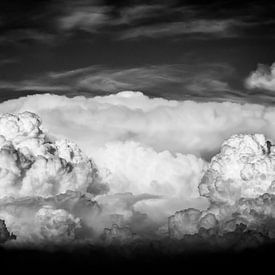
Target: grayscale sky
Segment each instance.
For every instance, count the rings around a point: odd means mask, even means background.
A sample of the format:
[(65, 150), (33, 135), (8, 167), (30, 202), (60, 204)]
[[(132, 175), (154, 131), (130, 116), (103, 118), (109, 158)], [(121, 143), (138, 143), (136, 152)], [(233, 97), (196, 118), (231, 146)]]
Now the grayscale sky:
[(264, 1), (187, 1), (133, 1), (73, 0), (38, 1), (24, 0), (12, 1), (2, 0), (0, 4), (0, 101), (36, 93), (52, 93), (70, 96), (81, 95), (88, 97), (113, 93), (123, 90), (138, 90), (150, 96), (159, 96), (171, 99), (191, 99), (199, 101), (237, 101), (260, 102), (273, 104), (273, 92), (261, 89), (248, 89), (244, 83), (249, 74), (257, 68), (258, 64), (265, 64), (269, 67), (275, 60), (275, 21), (274, 17), (275, 5)]

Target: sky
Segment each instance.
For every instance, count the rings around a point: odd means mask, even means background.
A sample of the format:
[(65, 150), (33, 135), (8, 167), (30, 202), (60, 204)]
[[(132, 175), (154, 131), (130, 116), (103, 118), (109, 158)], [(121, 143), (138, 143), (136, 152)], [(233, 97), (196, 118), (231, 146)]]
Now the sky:
[(274, 12), (275, 4), (261, 1), (196, 1), (114, 1), (92, 0), (67, 1), (63, 0), (47, 1), (16, 0), (12, 1), (3, 0), (0, 4), (0, 101), (38, 93), (50, 93), (69, 96), (83, 95), (87, 97), (116, 93), (123, 90), (141, 91), (147, 96), (181, 100), (190, 99), (198, 101), (225, 101), (273, 104), (274, 83), (271, 89), (261, 85), (250, 85), (247, 80), (256, 70), (264, 75), (270, 73), (270, 67), (275, 60)]
[[(261, 1), (124, 1), (83, 0), (27, 1), (0, 1), (0, 219), (4, 219), (8, 231), (17, 235), (17, 241), (12, 238), (7, 240), (8, 245), (44, 245), (48, 243), (98, 242), (118, 239), (130, 243), (137, 237), (148, 239), (182, 239), (187, 234), (203, 236), (211, 241), (213, 232), (218, 238), (230, 232), (240, 233), (239, 224), (274, 240), (275, 208), (275, 99), (274, 4)], [(210, 230), (206, 236), (201, 229)]]

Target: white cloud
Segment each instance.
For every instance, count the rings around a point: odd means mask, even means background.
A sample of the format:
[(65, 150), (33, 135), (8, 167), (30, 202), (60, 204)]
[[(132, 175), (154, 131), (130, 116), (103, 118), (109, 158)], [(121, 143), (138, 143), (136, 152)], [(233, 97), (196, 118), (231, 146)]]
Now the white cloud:
[(131, 39), (143, 37), (148, 37), (153, 38), (170, 36), (191, 34), (195, 34), (200, 35), (200, 34), (217, 36), (220, 37), (227, 37), (234, 36), (233, 27), (241, 23), (239, 23), (231, 19), (221, 20), (209, 20), (202, 19), (198, 20), (167, 23), (162, 23), (154, 25), (142, 26), (136, 27), (122, 33), (119, 39)]
[(55, 72), (51, 72), (39, 75), (32, 79), (28, 79), (12, 82), (0, 81), (0, 89), (9, 89), (17, 91), (24, 91), (53, 92), (61, 94), (76, 94), (85, 92), (90, 94), (109, 93), (113, 93), (122, 90), (143, 90), (149, 92), (168, 95), (172, 88), (172, 94), (179, 97), (184, 96), (181, 91), (187, 91), (186, 95), (190, 94), (201, 97), (207, 95), (215, 98), (219, 98), (223, 97), (223, 93), (233, 92), (240, 93), (237, 91), (233, 91), (226, 81), (226, 78), (231, 76), (234, 72), (233, 68), (227, 64), (221, 63), (203, 63), (198, 66), (195, 64), (167, 64), (133, 67), (121, 67), (113, 68), (97, 65), (90, 66), (67, 71)]
[(226, 102), (222, 103), (211, 102), (207, 103), (198, 103), (191, 101), (171, 101), (157, 98), (151, 99), (141, 93), (126, 92), (111, 96), (88, 98), (83, 97), (67, 98), (63, 96), (47, 95), (36, 95), (9, 101), (1, 105), (1, 111), (6, 112), (15, 112), (29, 110), (39, 114), (44, 121), (44, 125), (49, 132), (61, 137), (67, 137), (73, 140), (83, 148), (87, 153), (92, 154), (95, 149), (109, 142), (132, 140), (151, 147), (157, 151), (168, 150), (172, 152), (191, 153), (204, 156), (216, 152), (224, 139), (236, 133), (262, 132), (274, 138), (274, 108), (250, 104), (239, 104)]
[(172, 238), (183, 238), (185, 234), (190, 234), (198, 233), (201, 227), (214, 230), (221, 235), (227, 232), (235, 231), (238, 224), (243, 224), (249, 229), (256, 230), (272, 238), (275, 236), (274, 227), (275, 218), (274, 214), (275, 202), (275, 175), (274, 171), (275, 155), (274, 144), (266, 140), (264, 136), (260, 134), (252, 135), (234, 135), (223, 143), (219, 154), (215, 155), (211, 160), (211, 162), (199, 185), (200, 194), (210, 199), (210, 207), (205, 211), (201, 211), (194, 209), (188, 209), (177, 212), (169, 218), (169, 227)]
[[(80, 30), (92, 33), (105, 30), (110, 31), (108, 28), (113, 28), (114, 37), (119, 39), (154, 38), (190, 34), (199, 36), (203, 35), (215, 37), (229, 37), (237, 35), (234, 27), (246, 26), (245, 22), (231, 18), (227, 18), (218, 20), (208, 19), (200, 15), (198, 10), (193, 7), (183, 6), (185, 7), (178, 7), (166, 5), (152, 4), (138, 5), (121, 8), (119, 13), (111, 6), (91, 6), (81, 3), (80, 5), (76, 5), (66, 10), (64, 15), (57, 19), (57, 24), (62, 31), (67, 31)], [(166, 22), (167, 18), (175, 18), (175, 22), (170, 20)]]
[(245, 83), (247, 87), (247, 88), (252, 89), (256, 89), (254, 88), (272, 91), (275, 91), (275, 63), (274, 63), (268, 68), (267, 66), (263, 65), (258, 65), (258, 67), (256, 71), (252, 72), (248, 78), (247, 78)]
[(94, 174), (96, 169), (88, 159), (75, 144), (67, 141), (58, 141), (54, 142), (49, 140), (42, 131), (40, 127), (41, 121), (36, 115), (27, 112), (16, 115), (6, 114), (0, 116), (0, 163), (1, 169), (0, 173), (1, 181), (0, 187), (1, 193), (0, 197), (9, 196), (17, 197), (32, 196), (40, 196), (44, 197), (51, 196), (71, 190), (83, 192), (87, 190), (94, 181)]
[[(38, 120), (21, 114), (19, 119), (11, 115), (2, 116), (0, 131), (3, 136), (1, 155), (4, 159), (0, 163), (5, 190), (0, 194), (15, 195), (19, 198), (14, 200), (2, 198), (0, 205), (0, 216), (6, 220), (8, 228), (20, 235), (20, 240), (25, 240), (28, 235), (30, 225), (35, 221), (36, 213), (44, 206), (51, 205), (54, 210), (64, 209), (74, 218), (81, 218), (81, 232), (85, 238), (92, 239), (100, 235), (105, 227), (112, 227), (112, 221), (119, 222), (121, 228), (129, 224), (132, 231), (142, 235), (149, 231), (156, 233), (156, 229), (166, 223), (168, 216), (178, 210), (190, 207), (200, 209), (199, 223), (209, 226), (214, 223), (210, 215), (206, 220), (204, 210), (208, 204), (205, 198), (200, 200), (197, 187), (208, 164), (200, 156), (209, 158), (216, 153), (224, 140), (237, 133), (252, 133), (259, 132), (267, 134), (269, 138), (274, 138), (274, 124), (275, 108), (249, 104), (219, 103), (214, 102), (202, 103), (190, 101), (172, 101), (161, 98), (149, 98), (140, 92), (126, 91), (113, 95), (90, 98), (81, 97), (69, 98), (53, 95), (35, 95), (8, 101), (0, 104), (1, 112), (16, 113), (26, 111), (36, 112), (43, 119), (43, 128)], [(91, 178), (85, 174), (87, 170), (83, 164), (78, 164), (81, 154), (75, 145), (67, 141), (59, 142), (55, 138), (68, 138), (79, 144), (83, 151), (91, 157), (97, 168)], [(96, 195), (98, 187), (108, 194), (95, 196), (97, 203), (86, 198), (82, 204), (80, 195), (64, 194), (68, 189), (83, 192), (90, 190)], [(58, 159), (47, 161), (52, 145), (57, 152)], [(22, 197), (32, 195), (32, 201), (22, 205)], [(20, 162), (15, 159), (20, 150), (24, 157), (20, 157)], [(73, 163), (73, 170), (66, 166), (65, 162)], [(7, 140), (11, 140), (13, 147), (7, 147)], [(47, 139), (55, 142), (48, 148)], [(250, 184), (250, 190), (259, 190)], [(189, 219), (189, 211), (183, 220)], [(222, 196), (227, 198), (227, 193), (222, 192)], [(26, 171), (22, 180), (22, 170)], [(193, 226), (185, 232), (193, 231)], [(245, 190), (239, 194), (247, 195)], [(270, 172), (263, 170), (264, 175)]]
[[(76, 234), (75, 229), (80, 228), (80, 223), (91, 232), (95, 231), (98, 237), (102, 232), (105, 226), (110, 224), (111, 217), (116, 215), (123, 221), (122, 226), (129, 222), (135, 230), (135, 219), (139, 210), (147, 219), (151, 227), (156, 223), (165, 223), (168, 215), (172, 214), (179, 207), (184, 207), (190, 203), (198, 208), (202, 202), (195, 201), (199, 195), (197, 189), (202, 173), (206, 166), (205, 161), (194, 156), (178, 154), (174, 156), (168, 151), (158, 153), (152, 149), (134, 142), (118, 143), (109, 143), (93, 152), (97, 165), (83, 154), (77, 145), (67, 140), (57, 140), (45, 134), (41, 126), (41, 120), (34, 113), (24, 112), (16, 115), (4, 114), (0, 116), (0, 175), (1, 179), (0, 188), (1, 192), (0, 201), (0, 217), (6, 220), (8, 228), (18, 236), (20, 242), (29, 242), (37, 244), (41, 242), (63, 242), (73, 240)], [(78, 207), (77, 216), (75, 216), (74, 206), (78, 204), (83, 195), (73, 197), (70, 192), (77, 194), (86, 194), (91, 193), (85, 202), (91, 212), (86, 214), (84, 205)], [(92, 197), (97, 200), (100, 211), (96, 218), (93, 213), (97, 203), (90, 201)], [(160, 106), (165, 103), (157, 100), (153, 105)], [(131, 107), (142, 105), (142, 100)], [(131, 92), (124, 94), (126, 101)], [(70, 201), (65, 205), (61, 201)], [(143, 95), (137, 93), (137, 98)], [(108, 191), (108, 195), (101, 194)], [(112, 96), (106, 100), (112, 100)]]

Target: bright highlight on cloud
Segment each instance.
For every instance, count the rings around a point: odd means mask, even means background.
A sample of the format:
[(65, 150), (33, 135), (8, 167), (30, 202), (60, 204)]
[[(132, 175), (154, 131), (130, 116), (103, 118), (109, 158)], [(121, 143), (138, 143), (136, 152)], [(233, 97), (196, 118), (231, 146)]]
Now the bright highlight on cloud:
[(4, 220), (8, 230), (17, 236), (6, 245), (33, 245), (58, 244), (131, 242), (143, 239), (181, 239), (190, 234), (201, 234), (202, 229), (213, 235), (235, 232), (240, 224), (246, 225), (247, 230), (254, 229), (273, 238), (274, 182), (274, 150), (271, 142), (274, 132), (274, 108), (248, 104), (218, 103), (198, 103), (190, 101), (171, 101), (160, 98), (148, 98), (141, 93), (128, 91), (109, 96), (89, 98), (79, 97), (72, 98), (50, 95), (37, 95), (4, 102), (0, 106), (3, 113), (0, 117), (0, 219)]

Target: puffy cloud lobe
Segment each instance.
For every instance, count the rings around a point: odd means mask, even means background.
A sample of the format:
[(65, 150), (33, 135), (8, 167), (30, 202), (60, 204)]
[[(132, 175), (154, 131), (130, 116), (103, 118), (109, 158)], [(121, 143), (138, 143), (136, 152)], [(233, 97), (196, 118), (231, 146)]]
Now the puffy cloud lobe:
[[(206, 207), (207, 201), (199, 198), (198, 186), (204, 171), (207, 167), (207, 163), (203, 160), (193, 155), (184, 155), (179, 153), (174, 155), (168, 151), (158, 152), (147, 146), (142, 145), (136, 142), (130, 141), (128, 142), (118, 142), (110, 143), (93, 154), (102, 180), (109, 185), (109, 194), (129, 192), (137, 196), (142, 196), (145, 198), (134, 203), (133, 210), (146, 214), (153, 222), (162, 223), (167, 223), (167, 217), (179, 209), (186, 207)], [(132, 211), (129, 212), (125, 211), (124, 216), (133, 215)], [(116, 206), (117, 211), (120, 209)]]
[(8, 114), (1, 115), (0, 120), (0, 131), (1, 137), (0, 142), (0, 175), (1, 179), (0, 190), (2, 191), (0, 196), (12, 196), (16, 197), (29, 196), (50, 196), (65, 192), (69, 190), (86, 192), (89, 187), (93, 182), (96, 169), (88, 158), (84, 156), (78, 147), (73, 143), (66, 141), (61, 141), (57, 142), (51, 141), (43, 133), (40, 127), (41, 123), (40, 119), (34, 114), (26, 112), (17, 116)]
[(266, 193), (254, 199), (244, 199), (244, 198), (240, 200), (237, 206), (237, 210), (234, 212), (234, 216), (239, 219), (242, 219), (242, 222), (251, 228), (263, 233), (267, 234), (271, 238), (275, 238), (275, 231), (274, 227), (275, 223), (275, 195)]
[(274, 189), (275, 169), (274, 171), (275, 163), (274, 152), (268, 152), (272, 147), (268, 148), (266, 139), (263, 135), (258, 134), (254, 135), (239, 135), (233, 136), (224, 142), (221, 148), (221, 152), (212, 158), (208, 169), (203, 177), (199, 187), (201, 195), (208, 197), (213, 202), (225, 202), (229, 204), (234, 204), (239, 198), (254, 198), (264, 193), (273, 193)]
[(267, 90), (271, 91), (275, 91), (275, 63), (273, 63), (270, 68), (264, 65), (258, 65), (258, 67), (256, 71), (252, 72), (248, 78), (247, 77), (245, 85), (246, 83), (247, 88), (251, 89), (255, 89), (255, 88)]
[(247, 228), (265, 234), (269, 237), (274, 237), (274, 212), (275, 202), (274, 198), (275, 156), (274, 148), (271, 142), (265, 139), (264, 135), (258, 134), (252, 135), (236, 135), (231, 137), (222, 144), (220, 153), (212, 158), (208, 169), (203, 177), (199, 186), (200, 192), (202, 196), (206, 196), (210, 201), (210, 205), (207, 210), (201, 211), (194, 209), (189, 209), (178, 212), (169, 218), (169, 224), (170, 236), (174, 238), (182, 238), (187, 234), (194, 234), (199, 232), (201, 228), (214, 229), (221, 234), (236, 231), (241, 223)]
[(185, 197), (185, 193), (191, 198), (195, 198), (199, 196), (197, 185), (201, 178), (203, 170), (207, 169), (207, 165), (205, 161), (192, 155), (187, 155), (179, 154), (173, 155), (168, 151), (157, 152), (151, 148), (132, 141), (130, 142), (122, 142), (110, 143), (97, 151), (94, 155), (97, 161), (97, 165), (105, 182), (107, 182), (110, 188), (110, 193), (120, 193), (126, 190), (135, 194), (141, 194), (146, 193), (165, 197), (178, 196)]
[(189, 208), (189, 209), (178, 211), (173, 215), (169, 217), (168, 221), (169, 235), (171, 238), (180, 239), (184, 237), (185, 235), (198, 233), (201, 228), (207, 229), (214, 228), (216, 227), (218, 223), (214, 214), (210, 213), (205, 214), (201, 211), (197, 209)]
[(75, 232), (80, 226), (80, 219), (75, 217), (63, 209), (54, 209), (51, 207), (42, 207), (37, 213), (35, 218), (40, 227), (40, 233), (45, 241), (54, 241), (63, 243), (69, 241), (75, 240)]
[(27, 112), (17, 115), (9, 114), (5, 114), (1, 115), (0, 122), (0, 131), (1, 135), (5, 136), (8, 140), (14, 140), (14, 142), (22, 140), (24, 140), (24, 136), (30, 138), (34, 137), (38, 137), (42, 134), (40, 129), (41, 121), (39, 117), (36, 114), (32, 113)]

